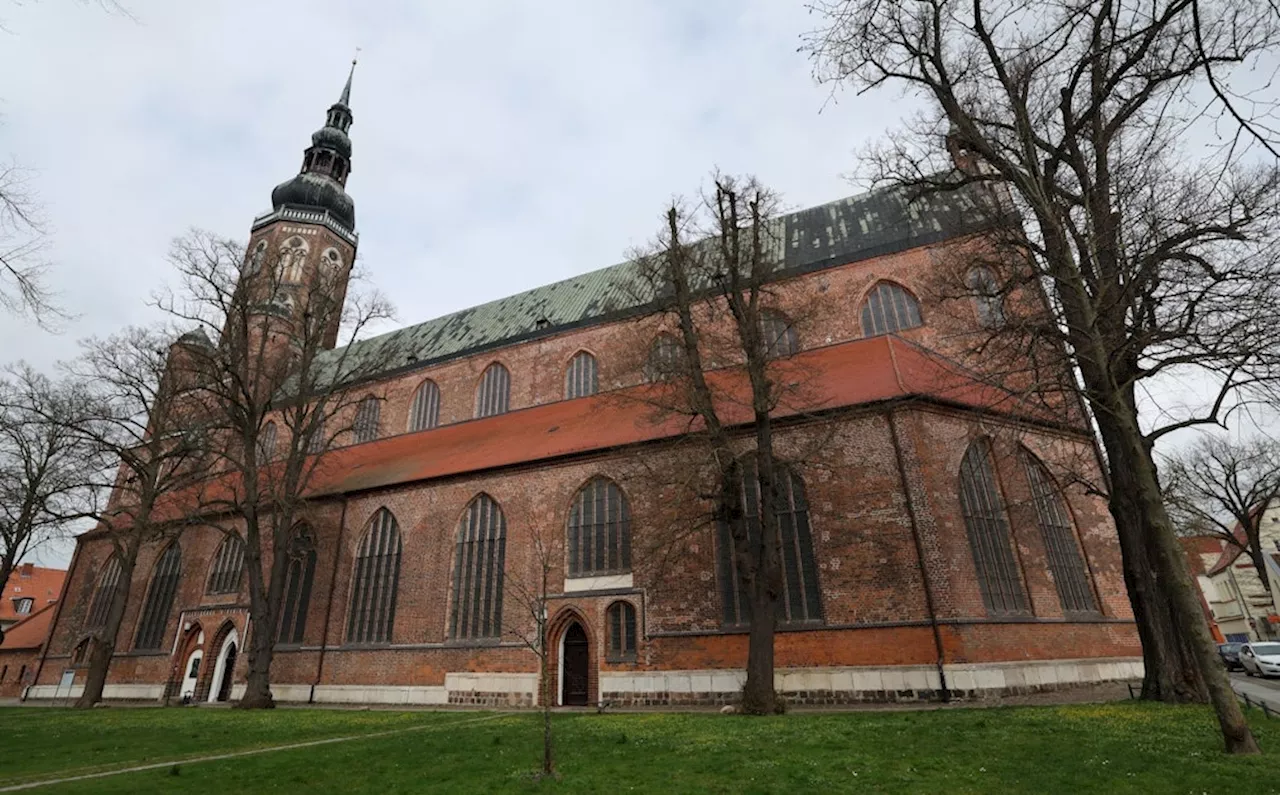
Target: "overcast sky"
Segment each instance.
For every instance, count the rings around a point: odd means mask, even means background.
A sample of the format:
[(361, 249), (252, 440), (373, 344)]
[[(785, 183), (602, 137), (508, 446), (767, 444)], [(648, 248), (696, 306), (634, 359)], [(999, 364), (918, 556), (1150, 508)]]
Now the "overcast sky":
[[(857, 192), (846, 179), (856, 147), (893, 125), (904, 107), (890, 96), (829, 102), (829, 92), (813, 83), (797, 37), (815, 23), (798, 0), (705, 0), (690, 2), (336, 2), (124, 0), (130, 16), (104, 12), (93, 2), (0, 3), (0, 155), (32, 168), (49, 223), (51, 280), (73, 319), (58, 336), (0, 315), (3, 361), (25, 358), (43, 367), (75, 353), (77, 339), (156, 318), (146, 305), (150, 293), (170, 275), (164, 258), (171, 239), (194, 226), (244, 240), (252, 217), (268, 208), (271, 188), (297, 172), (303, 149), (340, 91), (356, 47), (362, 48), (353, 87), (353, 170), (347, 189), (355, 199), (362, 265), (398, 307), (399, 324), (410, 324), (620, 261), (630, 247), (650, 239), (668, 198), (696, 190), (712, 168), (755, 173), (798, 208)], [(42, 557), (64, 562), (65, 549)]]
[[(304, 147), (340, 91), (356, 47), (362, 48), (353, 87), (353, 170), (347, 189), (355, 199), (362, 265), (398, 307), (399, 325), (411, 324), (619, 261), (657, 230), (663, 204), (675, 194), (695, 192), (712, 168), (756, 174), (798, 208), (858, 192), (845, 177), (854, 167), (854, 150), (896, 126), (911, 105), (890, 93), (834, 97), (813, 82), (798, 37), (817, 23), (797, 0), (504, 3), (476, 0), (413, 2), (123, 0), (129, 14), (109, 13), (90, 0), (15, 4), (0, 0), (0, 154), (31, 168), (48, 219), (52, 284), (73, 318), (57, 336), (0, 314), (1, 361), (25, 358), (43, 368), (75, 353), (77, 339), (156, 319), (146, 299), (170, 275), (164, 256), (171, 240), (193, 226), (244, 240), (252, 217), (268, 208), (271, 188), (297, 172)], [(47, 562), (66, 563), (67, 546), (41, 555)]]

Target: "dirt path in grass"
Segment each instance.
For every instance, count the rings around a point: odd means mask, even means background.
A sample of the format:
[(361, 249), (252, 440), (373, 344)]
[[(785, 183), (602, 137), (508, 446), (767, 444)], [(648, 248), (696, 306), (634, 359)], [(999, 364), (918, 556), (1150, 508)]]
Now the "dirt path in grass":
[(194, 757), (185, 758), (90, 773), (34, 780), (0, 787), (0, 793), (18, 791), (53, 785), (171, 767), (175, 765), (187, 765), (318, 746), (358, 740), (370, 739), (406, 733), (451, 728), (458, 725), (479, 723), (505, 717), (505, 714), (492, 714), (485, 716), (440, 724), (428, 724), (362, 734), (321, 739)]

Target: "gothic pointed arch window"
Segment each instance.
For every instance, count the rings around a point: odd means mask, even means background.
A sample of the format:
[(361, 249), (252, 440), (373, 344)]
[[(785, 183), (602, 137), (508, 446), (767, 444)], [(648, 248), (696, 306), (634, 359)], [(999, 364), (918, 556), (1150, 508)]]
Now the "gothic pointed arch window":
[(252, 276), (260, 272), (266, 257), (267, 249), (267, 242), (264, 240), (258, 243), (247, 258), (245, 268), (246, 274)]
[(1028, 603), (1012, 548), (1010, 529), (1005, 507), (997, 485), (989, 439), (979, 438), (970, 445), (961, 463), (959, 496), (964, 520), (984, 604), (989, 614), (996, 615), (1022, 614), (1028, 611)]
[(232, 594), (238, 592), (244, 568), (245, 545), (239, 535), (232, 533), (224, 538), (215, 555), (206, 590), (207, 594)]
[(450, 621), (450, 636), (456, 639), (498, 638), (501, 634), (506, 522), (500, 507), (489, 495), (482, 493), (473, 499), (462, 517), (458, 533), (453, 575), (453, 602)]
[(994, 271), (984, 266), (977, 266), (969, 270), (965, 277), (966, 285), (971, 294), (979, 323), (985, 328), (992, 329), (1002, 327), (1006, 320), (1002, 295)]
[(319, 454), (324, 452), (328, 449), (330, 441), (326, 428), (325, 416), (316, 416), (311, 424), (310, 434), (307, 438), (305, 447), (307, 454)]
[(637, 650), (637, 616), (635, 607), (630, 602), (618, 601), (610, 605), (606, 612), (606, 621), (607, 637), (606, 658), (611, 661), (635, 661)]
[(437, 427), (439, 421), (440, 399), (440, 391), (436, 383), (430, 379), (426, 379), (420, 384), (415, 392), (411, 407), (408, 430), (412, 432), (429, 429)]
[(305, 265), (309, 250), (309, 244), (300, 236), (294, 236), (287, 239), (282, 245), (279, 252), (279, 278), (282, 283), (294, 284), (302, 282), (305, 271)]
[(275, 456), (278, 433), (278, 429), (275, 421), (268, 421), (262, 427), (259, 433), (257, 449), (257, 456), (260, 463), (271, 461)]
[(95, 589), (91, 601), (85, 624), (85, 630), (97, 630), (106, 627), (112, 599), (120, 586), (122, 568), (118, 557), (113, 554), (107, 560), (100, 571)]
[(347, 629), (347, 642), (353, 644), (390, 642), (395, 615), (402, 550), (402, 544), (397, 521), (388, 509), (380, 508), (369, 521), (358, 548), (355, 564)]
[(287, 549), (289, 559), (283, 592), (278, 642), (284, 644), (301, 644), (304, 638), (317, 558), (315, 545), (308, 527), (304, 525), (297, 525), (294, 530)]
[(577, 494), (569, 515), (567, 546), (570, 577), (600, 576), (627, 573), (631, 571), (631, 518), (628, 500), (616, 483), (604, 477), (596, 477), (583, 486)]
[(573, 399), (593, 395), (598, 392), (597, 360), (592, 354), (586, 351), (580, 351), (572, 357), (566, 370), (565, 383), (565, 399)]
[(354, 443), (360, 444), (372, 441), (378, 438), (381, 401), (376, 396), (368, 396), (361, 400), (358, 405), (353, 424), (352, 429)]
[(1071, 518), (1061, 491), (1041, 460), (1025, 448), (1020, 452), (1030, 486), (1038, 523), (1046, 551), (1049, 566), (1064, 612), (1097, 613), (1097, 606)]
[[(811, 531), (805, 483), (791, 467), (779, 464), (776, 469), (776, 489), (775, 512), (778, 522), (783, 591), (779, 621), (785, 623), (820, 622), (822, 618), (821, 597)], [(731, 626), (745, 625), (750, 621), (749, 593), (737, 553), (737, 543), (728, 524), (721, 521), (718, 526), (717, 553), (724, 623)], [(748, 543), (758, 538), (761, 531), (761, 499), (754, 455), (750, 454), (742, 460), (741, 493), (745, 526)]]
[(495, 362), (488, 366), (482, 376), (477, 389), (475, 417), (480, 418), (492, 416), (507, 412), (509, 404), (510, 378), (508, 370), (501, 363)]
[(864, 336), (871, 337), (894, 333), (923, 325), (918, 300), (897, 282), (883, 281), (875, 285), (864, 300), (861, 312), (861, 322)]
[(684, 359), (683, 352), (675, 337), (665, 332), (657, 336), (651, 344), (646, 364), (645, 373), (647, 380), (652, 381), (668, 380), (677, 376), (681, 372)]
[(771, 359), (790, 357), (799, 351), (798, 336), (792, 324), (785, 316), (778, 312), (770, 310), (765, 310), (760, 313), (759, 319), (761, 338), (766, 356)]
[(179, 579), (181, 567), (181, 549), (176, 541), (169, 545), (159, 557), (155, 565), (140, 619), (138, 632), (135, 643), (135, 650), (155, 650), (161, 648)]

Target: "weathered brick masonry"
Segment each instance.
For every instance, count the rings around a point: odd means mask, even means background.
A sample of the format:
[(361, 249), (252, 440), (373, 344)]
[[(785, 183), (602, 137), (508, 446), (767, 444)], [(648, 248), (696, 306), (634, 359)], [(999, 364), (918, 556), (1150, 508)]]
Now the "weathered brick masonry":
[[(540, 578), (535, 541), (557, 543), (549, 590), (549, 659), (557, 701), (661, 705), (726, 702), (740, 689), (746, 654), (745, 627), (727, 621), (722, 553), (715, 529), (680, 524), (691, 512), (651, 475), (688, 465), (670, 422), (650, 421), (624, 398), (644, 386), (643, 358), (662, 321), (621, 301), (619, 265), (362, 343), (369, 350), (391, 345), (405, 362), (360, 387), (380, 400), (377, 440), (335, 451), (308, 520), (316, 557), (299, 641), (281, 643), (273, 669), (276, 697), (303, 701), (530, 705), (536, 702), (538, 659), (524, 643), (534, 625), (524, 595)], [(777, 639), (778, 686), (799, 703), (936, 698), (944, 687), (959, 696), (1042, 689), (1140, 674), (1138, 642), (1125, 592), (1114, 529), (1102, 501), (1059, 475), (1098, 473), (1093, 443), (1074, 406), (1051, 416), (980, 384), (958, 341), (957, 313), (929, 303), (926, 286), (933, 273), (982, 237), (961, 205), (908, 209), (903, 197), (880, 193), (835, 202), (780, 219), (783, 267), (776, 289), (776, 310), (796, 319), (798, 367), (814, 366), (812, 413), (781, 418), (776, 445), (803, 484), (813, 568), (796, 575), (816, 590), (817, 614), (781, 627)], [(118, 698), (234, 698), (244, 679), (243, 641), (250, 632), (245, 592), (207, 594), (224, 533), (204, 527), (180, 537), (180, 575), (159, 650), (136, 650), (140, 616), (162, 549), (145, 549), (139, 558), (106, 694)], [(344, 161), (334, 175), (315, 171), (329, 138), (316, 138), (299, 177), (277, 189), (274, 211), (255, 221), (249, 247), (306, 239), (305, 274), (352, 259), (356, 243)], [(617, 486), (629, 504), (631, 561), (602, 575), (570, 577), (566, 539), (578, 491), (602, 476)], [(470, 635), (455, 628), (452, 616), (471, 594), (461, 582), (460, 525), (478, 495), (488, 495), (505, 521), (505, 548), (494, 569), (497, 630)], [(79, 672), (86, 619), (110, 546), (90, 533), (82, 536), (32, 696), (50, 696), (66, 669)], [(393, 587), (371, 591), (391, 613), (389, 633), (375, 642), (351, 643), (359, 550), (383, 510), (393, 517), (401, 546)], [(989, 449), (996, 535), (975, 536), (962, 504), (962, 463)], [(873, 290), (888, 282), (918, 303), (921, 322), (875, 341), (861, 314)], [(510, 373), (509, 413), (475, 420), (478, 381), (496, 361)], [(565, 400), (566, 367), (583, 350), (594, 356), (600, 395)], [(1056, 553), (1047, 547), (1045, 504), (1028, 471), (1040, 461), (1060, 505)], [(438, 428), (412, 431), (414, 396), (428, 378), (439, 388)], [(1054, 560), (1080, 561), (1074, 610), (1066, 610)], [(1003, 533), (1009, 553), (1000, 584), (977, 568)], [(1026, 595), (1023, 610), (992, 609), (988, 591), (1001, 587)], [(346, 92), (325, 134), (346, 136)], [(308, 194), (293, 184), (303, 178), (334, 187)]]

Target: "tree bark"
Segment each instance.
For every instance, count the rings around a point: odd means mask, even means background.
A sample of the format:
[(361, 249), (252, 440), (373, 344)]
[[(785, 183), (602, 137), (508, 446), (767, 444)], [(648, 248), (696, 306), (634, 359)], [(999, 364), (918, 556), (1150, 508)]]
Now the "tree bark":
[[(240, 709), (270, 709), (275, 707), (271, 684), (270, 669), (273, 659), (275, 640), (275, 623), (269, 589), (265, 588), (261, 556), (258, 551), (262, 548), (253, 531), (249, 531), (250, 538), (246, 546), (246, 567), (249, 579), (251, 627), (247, 644), (248, 652), (248, 672), (245, 692), (235, 706)], [(276, 566), (273, 560), (273, 574)]]
[[(1199, 678), (1216, 712), (1228, 754), (1260, 753), (1218, 656), (1191, 577), (1184, 563), (1183, 555), (1164, 505), (1155, 463), (1150, 450), (1136, 423), (1123, 421), (1137, 415), (1125, 413), (1119, 400), (1114, 402), (1099, 414), (1099, 429), (1114, 474), (1113, 499), (1132, 503), (1140, 519), (1141, 545), (1145, 552), (1156, 597), (1145, 604), (1148, 619), (1157, 619), (1146, 627), (1154, 643), (1159, 681), (1144, 684), (1144, 696), (1149, 685), (1163, 701), (1200, 700)], [(1160, 612), (1167, 606), (1173, 633), (1162, 633)]]

